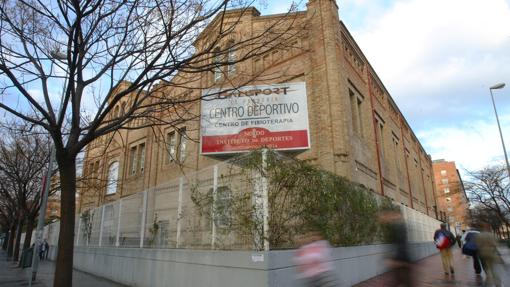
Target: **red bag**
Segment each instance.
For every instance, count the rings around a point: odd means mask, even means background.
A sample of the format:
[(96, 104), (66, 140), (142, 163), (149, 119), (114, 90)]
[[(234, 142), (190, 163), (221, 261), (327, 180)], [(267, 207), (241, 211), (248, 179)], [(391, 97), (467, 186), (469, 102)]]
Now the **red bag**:
[(450, 247), (451, 244), (449, 239), (443, 234), (439, 234), (439, 235), (435, 242), (436, 247), (441, 250)]

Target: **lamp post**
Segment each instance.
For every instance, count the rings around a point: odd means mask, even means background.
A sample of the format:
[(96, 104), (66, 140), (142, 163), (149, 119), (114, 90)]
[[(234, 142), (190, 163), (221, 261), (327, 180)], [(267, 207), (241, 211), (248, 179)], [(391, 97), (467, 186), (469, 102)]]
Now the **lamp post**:
[(503, 148), (506, 164), (508, 175), (510, 179), (510, 166), (507, 154), (500, 124), (497, 112), (493, 94), (492, 90), (499, 89), (501, 89), (505, 87), (505, 83), (500, 83), (495, 85), (494, 85), (489, 88), (491, 96), (493, 106), (495, 113), (499, 131), (500, 136)]
[[(43, 181), (43, 188), (41, 198), (41, 204), (39, 209), (39, 213), (38, 224), (36, 230), (36, 238), (33, 253), (31, 271), (31, 275), (29, 278), (29, 287), (32, 287), (32, 282), (36, 280), (37, 273), (39, 264), (39, 249), (42, 242), (43, 232), (45, 220), (45, 216), (50, 188), (51, 183), (51, 179), (55, 155), (55, 148), (54, 144), (50, 146), (50, 153), (48, 165), (48, 170), (45, 177)], [(67, 70), (66, 72), (66, 76), (64, 80), (64, 84), (61, 97), (61, 101), (59, 110), (57, 115), (58, 115), (57, 122), (60, 117), (62, 113), (66, 113), (63, 109), (63, 104), (67, 83)], [(56, 60), (64, 60), (68, 58), (63, 54), (57, 50), (49, 53), (51, 57)]]

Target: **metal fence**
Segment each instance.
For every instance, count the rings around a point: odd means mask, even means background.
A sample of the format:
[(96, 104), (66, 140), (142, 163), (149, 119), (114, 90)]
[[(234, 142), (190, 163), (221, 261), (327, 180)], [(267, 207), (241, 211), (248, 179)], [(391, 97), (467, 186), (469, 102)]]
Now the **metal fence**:
[[(246, 172), (239, 163), (244, 157), (239, 157), (181, 177), (156, 187), (125, 197), (119, 200), (81, 213), (76, 216), (75, 231), (75, 245), (90, 246), (155, 248), (187, 248), (237, 250), (269, 250), (269, 243), (263, 239), (268, 231), (267, 179), (259, 172), (255, 171)], [(413, 209), (401, 205), (402, 213), (407, 224), (409, 241), (416, 242), (432, 241), (433, 232), (439, 227), (439, 221)], [(250, 199), (248, 208), (254, 208), (253, 216), (258, 217), (262, 223), (260, 228), (254, 231), (229, 221), (229, 200), (241, 194), (247, 194)], [(56, 245), (58, 240), (58, 221), (46, 227), (45, 236), (51, 245)], [(205, 209), (200, 210), (195, 207), (201, 200), (205, 200)], [(263, 151), (260, 156), (265, 157)], [(202, 195), (202, 199), (196, 197)]]
[[(122, 198), (118, 201), (85, 211), (77, 215), (75, 227), (75, 245), (159, 248), (201, 248), (224, 249), (252, 249), (254, 240), (241, 232), (234, 226), (228, 224), (228, 219), (223, 214), (217, 215), (214, 211), (235, 193), (256, 193), (259, 187), (254, 185), (251, 176), (237, 170), (241, 168), (231, 161), (226, 161), (197, 172), (186, 175), (153, 188)], [(194, 194), (206, 195), (211, 201), (211, 210), (205, 214), (197, 209), (193, 198)]]

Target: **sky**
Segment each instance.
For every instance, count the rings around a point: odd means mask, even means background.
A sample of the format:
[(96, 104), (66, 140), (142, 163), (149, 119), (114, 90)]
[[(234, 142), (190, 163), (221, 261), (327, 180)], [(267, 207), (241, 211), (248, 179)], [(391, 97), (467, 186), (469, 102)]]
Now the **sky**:
[[(510, 150), (510, 0), (337, 0), (340, 18), (344, 22), (404, 115), (427, 152), (434, 159), (444, 159), (448, 161), (455, 161), (460, 172), (465, 175), (467, 170), (477, 170), (495, 164), (504, 164), (504, 155), (489, 91), (489, 87), (502, 82), (508, 84), (505, 88), (493, 91), (497, 109), (506, 146)], [(270, 3), (262, 10), (262, 14), (281, 13), (287, 9), (292, 1), (281, 0)]]
[[(510, 0), (337, 0), (340, 18), (346, 25), (397, 104), (427, 152), (434, 159), (443, 159), (456, 162), (461, 174), (465, 175), (467, 170), (476, 170), (491, 165), (504, 163), (503, 151), (488, 87), (504, 81), (508, 86), (500, 90), (494, 90), (494, 96), (500, 119), (504, 139), (510, 152)], [(292, 0), (254, 0), (263, 14), (284, 13), (290, 7)], [(62, 87), (54, 84), (51, 89), (52, 100), (59, 102)], [(19, 98), (1, 96), (1, 101), (19, 101)], [(299, 8), (305, 9), (306, 0), (300, 0)], [(32, 90), (33, 94), (41, 98), (39, 90)], [(89, 101), (90, 109), (95, 108), (95, 102)], [(16, 102), (15, 107), (23, 105)]]

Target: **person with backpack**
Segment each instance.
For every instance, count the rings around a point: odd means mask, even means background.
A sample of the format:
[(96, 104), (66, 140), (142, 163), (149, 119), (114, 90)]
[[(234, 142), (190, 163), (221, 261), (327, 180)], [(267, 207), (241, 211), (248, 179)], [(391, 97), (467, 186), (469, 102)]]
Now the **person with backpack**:
[(453, 258), (451, 248), (455, 243), (455, 236), (451, 232), (446, 229), (446, 224), (441, 222), (440, 229), (436, 230), (434, 234), (434, 241), (436, 246), (440, 252), (442, 263), (445, 275), (454, 274), (453, 262)]
[(478, 231), (474, 230), (469, 230), (469, 231), (463, 233), (462, 240), (463, 242), (462, 253), (467, 256), (471, 256), (473, 260), (473, 267), (475, 271), (476, 275), (480, 275), (482, 271), (482, 268), (480, 262), (480, 258), (478, 252), (478, 248), (476, 244), (476, 237), (479, 233)]

